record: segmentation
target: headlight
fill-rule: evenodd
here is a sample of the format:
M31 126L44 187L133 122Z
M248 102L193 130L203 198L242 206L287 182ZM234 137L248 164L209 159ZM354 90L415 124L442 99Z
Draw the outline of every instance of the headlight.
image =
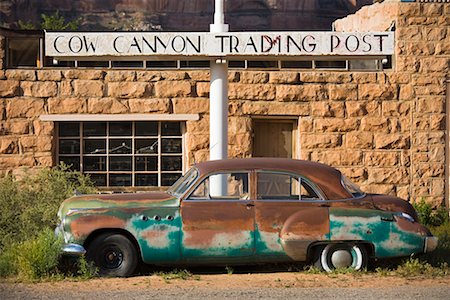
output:
M397 213L396 216L399 217L403 218L411 222L412 223L416 222L415 221L413 217L406 213L402 212L401 213Z

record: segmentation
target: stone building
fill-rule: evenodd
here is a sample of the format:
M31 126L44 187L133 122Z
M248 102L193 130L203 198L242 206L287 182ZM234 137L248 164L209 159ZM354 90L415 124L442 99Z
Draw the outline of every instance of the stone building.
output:
M448 177L449 161L447 108L450 102L450 3L413 3L387 1L367 6L333 25L336 31L380 31L395 30L395 54L391 57L336 60L324 57L293 61L231 61L229 75L229 157L274 156L292 157L322 162L338 168L367 192L388 193L415 201L423 198L435 204L448 203ZM33 44L32 36L39 37L39 32L18 33L10 30L0 30L0 173L19 173L22 167L36 168L55 165L63 161L92 176L105 189L129 188L138 190L148 186L167 186L193 163L208 159L209 135L209 74L206 61L119 62L77 62L64 64L42 56L39 51L27 55L37 67L26 67L26 63L15 60L15 45Z

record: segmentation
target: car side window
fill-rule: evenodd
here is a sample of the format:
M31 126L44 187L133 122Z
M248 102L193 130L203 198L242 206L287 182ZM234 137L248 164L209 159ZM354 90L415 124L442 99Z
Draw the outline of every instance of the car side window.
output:
M307 180L299 176L288 174L264 172L259 172L257 175L257 200L301 200L305 201L312 200L320 200L320 198L315 190Z
M210 175L201 182L188 198L188 200L245 200L249 198L249 174L245 172L238 172L234 173L222 173Z

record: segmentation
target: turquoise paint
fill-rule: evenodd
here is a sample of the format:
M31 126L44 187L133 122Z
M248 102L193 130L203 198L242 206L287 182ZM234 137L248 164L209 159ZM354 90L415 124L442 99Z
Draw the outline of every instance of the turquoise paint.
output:
M330 208L330 222L331 240L353 240L366 241L372 243L375 249L375 256L379 258L407 256L416 253L423 252L424 238L418 233L403 231L398 225L394 218L393 213L366 209L348 209ZM382 218L393 221L383 221Z

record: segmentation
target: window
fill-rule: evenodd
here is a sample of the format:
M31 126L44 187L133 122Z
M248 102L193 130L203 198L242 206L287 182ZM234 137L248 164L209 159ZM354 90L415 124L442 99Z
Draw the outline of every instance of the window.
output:
M73 169L89 175L98 186L112 187L131 186L170 186L182 175L183 153L182 124L178 122L153 122L144 121L140 122L58 122L58 161L71 165Z
M321 199L318 194L309 182L305 179L301 177L288 174L259 172L257 176L257 200L264 200L319 200Z
M17 67L37 67L39 59L39 38L12 38L8 40L8 67L12 68Z
M188 200L245 200L249 199L248 173L242 172L237 172L235 173L224 173L211 175L204 180L194 191L189 197Z
M365 193L361 191L359 187L344 175L341 174L341 182L343 186L352 196L356 198L365 196Z

